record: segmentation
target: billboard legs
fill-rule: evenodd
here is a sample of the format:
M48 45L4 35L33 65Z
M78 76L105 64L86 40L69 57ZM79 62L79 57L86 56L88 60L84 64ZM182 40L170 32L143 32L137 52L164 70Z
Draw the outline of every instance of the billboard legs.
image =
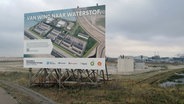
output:
M49 86L58 85L60 89L61 87L64 88L66 87L64 86L79 85L98 85L102 83L103 82L104 84L106 80L107 80L105 76L104 70L98 70L80 69L55 69L43 68L39 69L36 73L33 73L31 67L29 70L29 85L30 87L35 85L42 86Z
M29 68L29 87L31 87L31 83L32 73L32 68Z
M106 73L107 81L109 80L109 76L107 68L107 64L105 62L105 69ZM107 59L106 57L106 61L107 63Z

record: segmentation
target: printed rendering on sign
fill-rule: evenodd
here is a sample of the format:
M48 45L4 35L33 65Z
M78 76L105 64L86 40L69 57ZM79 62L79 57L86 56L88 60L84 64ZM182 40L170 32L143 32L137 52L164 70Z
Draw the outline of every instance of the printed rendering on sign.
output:
M105 5L97 6L82 8L69 9L61 10L48 11L44 12L26 13L24 16L24 67L33 68L73 68L78 69L76 68L85 69L105 69Z

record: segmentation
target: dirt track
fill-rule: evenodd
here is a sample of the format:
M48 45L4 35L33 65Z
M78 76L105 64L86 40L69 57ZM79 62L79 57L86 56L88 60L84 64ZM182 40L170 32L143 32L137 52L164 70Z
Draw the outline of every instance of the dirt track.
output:
M0 88L0 104L17 104L17 101L14 99L12 99L14 98L10 96L4 89Z
M146 78L142 80L137 82L137 84L140 83L145 83L153 84L157 83L155 84L159 83L159 81L166 79L170 76L172 76L174 73L183 71L184 69L182 68L180 69L168 70L164 72L162 72L158 74L151 76L148 78Z
M16 99L18 103L25 104L56 104L55 102L44 96L28 88L15 84L12 82L1 80L0 81L0 86L5 89L7 93L10 93L9 97L11 98L10 94L11 95L14 96L12 97ZM21 61L17 61L13 62L0 62L0 67L1 65L0 70L2 72L16 72L14 71L23 72L28 72L28 70L23 68L23 62ZM1 92L0 92L0 104L5 104L9 104L8 102L9 101L5 100L4 101L7 101L3 103L1 103L2 100L1 99ZM11 103L10 104L14 104L13 102Z
M2 88L4 88L11 93L11 91L14 92L18 93L24 96L25 98L26 96L26 99L18 98L21 97L17 95L17 96L14 97L17 98L17 102L20 102L21 104L22 100L28 100L26 101L22 101L26 104L55 104L57 103L44 96L32 90L16 84L1 80L0 81L0 85L1 85L5 86ZM8 102L4 102L6 103L0 103L1 104L8 104Z

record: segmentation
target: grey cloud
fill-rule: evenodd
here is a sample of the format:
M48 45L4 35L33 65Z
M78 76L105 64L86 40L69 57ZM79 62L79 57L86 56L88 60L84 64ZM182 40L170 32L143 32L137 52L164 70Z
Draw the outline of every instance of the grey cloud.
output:
M176 46L181 47L184 43L184 34L183 36L184 30L184 6L183 8L184 1L182 0L138 0L140 1L132 0L115 0L117 1L109 0L91 0L89 1L83 0L36 0L38 1L33 0L25 1L27 0L3 0L8 2L4 4L0 2L0 11L1 15L0 20L1 25L0 26L0 55L5 54L7 50L9 52L8 56L12 52L20 55L22 54L23 44L22 45L23 37L23 27L24 13L53 10L59 9L70 8L74 8L78 6L83 7L96 5L97 2L99 5L104 4L106 5L106 29L107 41L119 34L125 37L130 40L143 41L147 42L151 46L155 45L160 46Z
M13 57L17 56L22 57L23 53L23 38L23 34L22 33L18 32L19 33L15 32L11 33L12 32L9 32L5 33L0 33L1 34L0 37L1 35L0 44L0 56L15 56ZM21 36L20 34L21 34L22 34Z
M111 28L111 33L116 32L125 33L126 36L133 39L150 39L155 36L160 35L173 38L181 37L184 38L183 36L184 30L184 23L183 19L184 15L184 9L182 5L184 4L184 1L180 0L176 1L170 0L164 0L160 1L156 0L146 0L144 1L148 3L144 5L139 5L135 6L130 4L129 6L125 6L122 4L118 4L117 3L113 10L117 10L116 14L113 15L111 19L110 24L114 26L112 27Z
M61 1L57 0L48 1L42 0L36 0L38 1L32 0L27 1L23 0L12 0L14 1L8 0L2 0L0 3L0 11L1 15L0 20L1 25L0 26L0 56L22 56L23 54L23 39L24 21L24 13L27 13L41 11L46 11L56 9L70 8L77 7L77 3L80 6L95 5L94 1L91 1L87 2L83 0L79 2L77 0L76 2L72 0L67 2L64 0Z

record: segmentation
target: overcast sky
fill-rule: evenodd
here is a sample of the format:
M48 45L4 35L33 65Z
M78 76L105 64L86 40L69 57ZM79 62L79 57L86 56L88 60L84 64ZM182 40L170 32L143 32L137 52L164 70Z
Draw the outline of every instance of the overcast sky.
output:
M135 56L142 55L151 56L155 54L155 52L162 56L174 56L184 53L184 6L184 0L0 0L0 56L23 56L23 43L24 13L34 12L41 11L47 11L61 9L80 7L93 6L97 3L100 5L106 5L106 56L117 57L121 54Z

